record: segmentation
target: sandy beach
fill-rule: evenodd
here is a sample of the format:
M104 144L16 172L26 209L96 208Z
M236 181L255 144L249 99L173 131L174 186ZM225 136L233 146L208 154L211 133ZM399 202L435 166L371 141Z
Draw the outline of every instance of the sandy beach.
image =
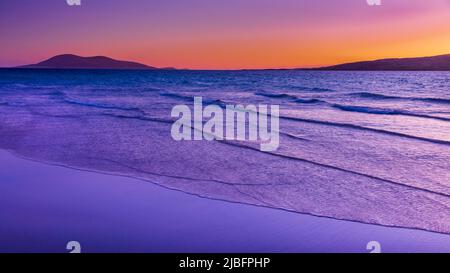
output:
M318 254L319 263L304 253L450 253L450 22L450 0L383 0L327 1L288 0L272 1L250 0L132 1L43 0L39 1L0 1L1 48L0 55L0 253L159 253L145 256L143 268L165 268L171 271L208 270L289 272L283 266L294 269L309 262L314 267L356 265L352 256L347 264L337 255L338 263ZM415 266L415 261L401 261L395 256L397 264ZM367 261L368 267L382 266L377 259L376 263ZM228 256L220 261L212 256ZM38 263L21 261L15 265ZM363 259L375 255L356 255Z
M70 241L79 241L83 252L367 252L366 243L373 240L380 242L383 252L450 252L450 235L407 229L385 227L331 219L242 204L207 199L176 191L135 179L77 170L41 163L20 158L1 149L0 190L1 194L0 203L2 210L0 214L0 252L68 252L65 245Z

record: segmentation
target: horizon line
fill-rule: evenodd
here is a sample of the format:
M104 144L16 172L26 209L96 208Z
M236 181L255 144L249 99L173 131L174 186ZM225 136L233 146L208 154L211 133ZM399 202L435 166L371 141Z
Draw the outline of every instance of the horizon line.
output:
M283 67L270 67L248 68L190 68L188 67L180 68L173 66L157 67L140 61L128 60L124 60L110 56L104 55L98 55L84 56L71 53L63 53L54 55L46 59L33 64L27 64L15 66L0 67L0 69L20 69L27 68L23 66L35 65L48 60L55 57L66 55L70 55L78 57L87 58L102 57L111 59L116 61L131 62L135 62L149 67L149 69L132 69L135 70L150 70L151 67L156 68L156 70L181 70L204 71L251 71L274 70L311 70L332 67L341 65L357 63L364 62L370 62L384 60L412 59L421 58L427 58L445 56L450 55L450 53L446 53L442 54L410 57L386 57L353 61L323 65L307 66ZM28 68L31 69L58 69L56 68ZM110 69L106 68L103 70L122 70L112 68ZM83 68L67 68L70 69L85 69Z

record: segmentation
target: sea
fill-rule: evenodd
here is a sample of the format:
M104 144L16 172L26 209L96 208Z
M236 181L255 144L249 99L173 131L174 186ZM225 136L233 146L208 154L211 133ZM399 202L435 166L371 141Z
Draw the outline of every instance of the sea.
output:
M313 71L291 70L231 71L152 70L62 70L40 69L0 69L0 148L29 159L76 169L134 178L187 194L204 198L263 207L302 214L382 226L422 230L450 235L450 72L362 71ZM273 151L261 151L257 141L220 140L176 141L170 136L174 118L170 113L176 104L192 107L195 97L202 97L204 105L279 105L279 148Z

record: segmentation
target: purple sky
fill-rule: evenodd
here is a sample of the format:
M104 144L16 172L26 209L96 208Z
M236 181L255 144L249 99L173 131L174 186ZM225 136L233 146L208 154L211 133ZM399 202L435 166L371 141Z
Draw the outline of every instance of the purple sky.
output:
M2 43L0 54L0 66L12 66L37 62L57 54L68 53L83 55L106 55L116 58L137 61L151 65L197 68L240 68L317 66L364 59L434 55L450 53L450 0L382 0L382 6L368 6L365 0L341 0L337 1L321 0L178 0L82 0L82 6L68 6L65 0L21 0L9 1L1 0L0 5L0 31Z

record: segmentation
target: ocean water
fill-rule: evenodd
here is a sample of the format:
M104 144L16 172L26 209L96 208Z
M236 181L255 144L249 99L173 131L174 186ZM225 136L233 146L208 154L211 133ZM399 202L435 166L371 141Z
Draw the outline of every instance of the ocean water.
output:
M135 177L169 188L208 198L261 206L314 215L380 225L419 229L450 234L450 72L332 72L310 71L125 71L73 70L21 70L1 69L0 74L0 149L9 150L28 158L75 168ZM194 96L201 96L205 104L280 104L280 147L274 152L260 152L258 143L246 141L174 141L170 134L173 119L170 115L172 107L179 104L192 105Z

